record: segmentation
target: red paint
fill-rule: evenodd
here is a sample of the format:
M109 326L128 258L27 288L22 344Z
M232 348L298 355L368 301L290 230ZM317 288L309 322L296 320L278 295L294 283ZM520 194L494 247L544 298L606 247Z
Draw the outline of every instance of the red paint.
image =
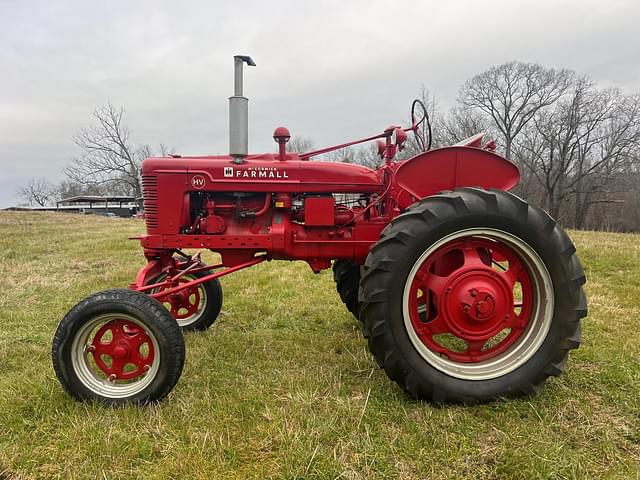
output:
M409 312L412 326L420 339L430 350L444 355L451 360L465 363L484 361L503 353L522 336L532 316L533 290L528 271L516 253L507 246L499 242L473 237L468 237L450 242L437 250L425 260L419 268L410 290ZM444 334L458 338L466 344L466 349L454 348L439 336ZM522 295L522 300L515 301L514 293L517 283ZM498 267L495 262L508 263L506 271ZM497 337L502 332L503 338Z
M362 265L370 249L378 240L381 232L393 219L416 201L438 192L464 186L509 189L517 184L519 177L518 169L505 159L482 147L482 134L468 139L465 146L455 146L429 151L403 162L393 162L394 157L407 140L407 132L419 129L415 123L404 129L393 124L381 133L362 139L306 153L286 152L284 147L291 135L285 127L278 127L273 134L280 152L245 156L241 161L228 156L148 158L142 164L142 178L147 234L140 238L148 263L138 274L132 288L142 291L158 290L152 296L171 305L172 312L178 319L182 308L190 312L189 295L201 283L270 259L305 260L315 272L329 268L332 260L343 259ZM461 290L447 297L446 304L452 323L473 331L510 307L509 297L497 291L502 283L490 280L480 271L470 270L466 273L477 282L481 299L471 299ZM312 157L367 141L377 141L379 153L386 163L375 170L355 164L309 161ZM222 265L204 267L196 257L177 263L171 258L176 250L190 248L211 250L222 255ZM187 271L211 271L207 276L187 281L181 278ZM168 280L149 285L164 272ZM471 313L460 314L461 304L468 304ZM447 259L441 259L438 268L447 268Z
M96 333L89 349L97 366L113 380L128 380L136 378L144 374L154 361L155 351L153 343L143 328L131 322L124 320L111 320L103 325ZM146 355L141 354L141 348L146 345ZM136 368L130 368L125 369L128 364ZM103 343L103 338L111 338Z
M141 291L148 291L157 289L160 291L150 294L150 296L157 299L161 302L167 302L171 303L170 297L174 294L189 289L203 283L260 263L266 259L265 255L251 259L244 263L238 263L234 266L229 268L187 281L183 281L182 275L190 272L193 273L197 271L204 271L205 268L196 268L192 269L188 267L176 273L175 269L168 271L177 274L171 278L162 282L134 287L134 289ZM212 270L223 265L207 266L206 270ZM147 284L151 278L147 278L146 280ZM195 261L192 265L198 264Z
M282 161L286 160L287 156L286 155L286 144L290 139L291 135L288 129L284 127L277 127L273 133L273 137L279 147L279 160Z
M304 220L305 226L333 226L335 218L334 209L335 200L333 196L326 197L307 197L304 202Z
M462 186L472 186L509 190L516 186L519 180L519 172L516 166L502 157L489 151L477 148L462 146L453 146L433 150L423 153L400 165L396 172L395 181L403 192L398 194L400 208L405 209L417 200L444 190L450 190Z

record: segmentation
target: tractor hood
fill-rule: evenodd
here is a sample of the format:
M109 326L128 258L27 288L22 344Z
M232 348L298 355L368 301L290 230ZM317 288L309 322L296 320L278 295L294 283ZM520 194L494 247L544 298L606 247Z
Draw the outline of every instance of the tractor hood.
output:
M226 191L311 193L315 192L358 193L370 193L382 191L383 185L378 173L364 166L345 163L317 162L302 160L295 154L287 154L287 160L281 162L274 154L248 155L242 163L236 163L231 156L192 157L155 157L144 160L142 166L143 176L172 175L183 175L194 190L205 190Z

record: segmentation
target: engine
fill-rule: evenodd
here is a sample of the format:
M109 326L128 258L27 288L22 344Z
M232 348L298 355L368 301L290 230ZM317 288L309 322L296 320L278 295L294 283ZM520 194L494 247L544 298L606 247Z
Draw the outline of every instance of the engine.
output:
M366 209L372 200L372 195L359 194L301 193L303 194L238 192L207 192L199 191L186 194L180 229L181 234L204 234L209 235L222 234L229 230L235 234L240 226L245 233L249 225L252 233L267 233L274 214L286 215L295 224L307 227L345 227L357 220L369 220L371 213Z

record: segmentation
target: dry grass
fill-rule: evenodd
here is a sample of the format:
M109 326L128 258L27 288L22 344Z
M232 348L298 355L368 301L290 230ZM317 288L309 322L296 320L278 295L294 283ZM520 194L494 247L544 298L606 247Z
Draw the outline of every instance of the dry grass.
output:
M550 382L541 396L475 407L438 407L410 400L376 367L359 332L358 324L339 302L329 271L314 276L304 264L275 262L258 266L224 279L225 300L220 320L207 333L186 335L187 363L180 383L166 400L155 407L114 409L75 402L64 394L53 373L49 356L51 337L59 319L80 298L97 290L128 285L143 260L137 243L126 239L142 231L142 222L61 214L0 213L0 478L346 478L637 478L640 465L640 347L638 336L640 305L640 236L579 232L573 234L587 272L590 315L584 324L583 347L572 355L567 374Z

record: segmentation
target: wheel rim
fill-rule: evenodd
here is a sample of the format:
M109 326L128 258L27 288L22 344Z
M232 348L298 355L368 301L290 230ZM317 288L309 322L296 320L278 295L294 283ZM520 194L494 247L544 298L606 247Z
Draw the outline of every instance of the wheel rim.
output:
M138 320L131 316L123 314L107 314L93 318L84 324L75 336L72 345L72 365L79 379L86 388L99 395L111 398L123 398L133 396L145 389L154 379L158 371L160 363L160 351L156 337Z
M540 347L550 328L553 312L553 288L550 276L543 262L534 250L518 237L500 230L487 228L477 228L459 231L444 238L428 248L415 262L406 280L403 297L403 318L410 340L418 352L429 364L450 376L468 380L484 380L503 376L527 362Z
M176 293L160 299L159 300L176 320L178 324L182 327L190 325L199 320L203 313L207 302L207 294L203 284L199 284L185 289ZM178 283L186 283L196 279L197 277L190 275L184 275L178 279ZM161 287L152 290L152 293L158 293L170 287ZM163 275L156 279L151 283L159 283L167 277Z

